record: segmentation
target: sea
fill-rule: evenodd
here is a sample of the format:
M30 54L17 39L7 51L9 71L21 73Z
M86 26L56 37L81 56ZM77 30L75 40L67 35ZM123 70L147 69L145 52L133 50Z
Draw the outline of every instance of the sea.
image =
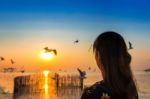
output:
M35 76L36 72L31 72L19 73L13 72L11 73L0 73L0 99L14 99L13 97L14 85L14 78L18 76L32 75L34 74ZM28 99L80 99L82 92L81 90L75 89L77 93L75 94L72 93L75 92L71 89L67 89L70 91L60 91L59 94L53 93L53 94L48 92L46 93L36 94L38 93L31 94L29 95L25 94L21 96L18 96L16 99L27 99L28 96ZM140 71L140 70L138 71L133 71L133 72L136 82L140 98L141 99L150 99L150 72ZM85 87L93 85L94 83L99 81L102 80L102 77L100 72L88 71L86 77L84 81L84 85ZM68 72L64 73L63 72L63 76L65 74L71 74ZM3 97L4 95L1 94L7 94L7 96ZM78 74L79 73L75 74L78 75Z

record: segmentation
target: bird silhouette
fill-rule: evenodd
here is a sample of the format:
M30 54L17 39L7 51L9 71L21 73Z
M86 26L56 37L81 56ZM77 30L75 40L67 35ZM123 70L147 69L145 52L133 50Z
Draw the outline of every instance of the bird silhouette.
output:
M88 70L91 70L91 67L88 67Z
M75 40L74 43L75 45L75 43L79 43L79 40Z
M4 57L0 57L0 60L3 61L6 59Z
M78 71L80 75L81 80L82 79L86 78L86 72L81 70L82 69L77 68Z
M132 44L133 43L129 42L129 50L133 49Z
M10 62L11 60L11 64L14 64L15 63L11 58Z
M20 70L21 73L24 73L26 71L24 70Z
M56 56L57 54L57 50L55 49L50 49L47 47L44 48L44 49L46 53L51 52L53 52Z
M24 67L23 65L18 72L24 73L25 72Z

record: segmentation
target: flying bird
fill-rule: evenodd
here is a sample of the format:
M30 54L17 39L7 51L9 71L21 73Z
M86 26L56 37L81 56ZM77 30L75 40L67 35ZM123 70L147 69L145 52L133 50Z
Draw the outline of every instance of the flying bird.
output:
M129 44L129 50L133 49L132 43L130 41Z
M23 65L20 70L18 72L24 73L25 72L24 67Z
M74 43L75 45L75 43L79 43L79 40L75 40Z
M88 70L91 70L91 67L88 67Z
M0 57L0 60L3 61L5 60L4 57Z
M44 48L44 49L46 53L51 52L53 52L56 56L57 54L57 50L55 49L50 49L47 47Z
M82 79L86 78L86 72L81 70L82 69L77 68L78 71L80 75L81 80Z
M11 58L10 62L11 60L11 64L14 64L15 63Z
M21 73L24 73L26 71L24 70L20 70Z

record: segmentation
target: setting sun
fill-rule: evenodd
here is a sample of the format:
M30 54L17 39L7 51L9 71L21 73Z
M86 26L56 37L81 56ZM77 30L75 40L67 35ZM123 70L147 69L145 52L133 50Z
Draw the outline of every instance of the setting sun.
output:
M41 58L47 60L49 60L53 58L54 56L55 55L51 52L47 52L49 53L42 51L40 55Z

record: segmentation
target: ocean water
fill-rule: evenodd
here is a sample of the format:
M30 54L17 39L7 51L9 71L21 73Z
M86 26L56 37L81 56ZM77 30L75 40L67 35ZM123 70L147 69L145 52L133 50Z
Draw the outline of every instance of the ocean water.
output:
M57 93L53 91L53 94L49 92L38 93L26 94L23 95L18 97L17 99L26 99L28 96L28 99L80 99L81 93L82 95L82 91L80 89L76 89L68 88L67 90L62 88L61 91L59 88L59 93ZM134 75L137 83L138 91L139 89L139 94L142 96L150 96L150 73L142 71L134 71ZM12 94L11 98L13 96L14 80L15 77L25 75L32 75L35 73L0 73L0 87L5 91L3 92L8 93ZM87 86L89 86L93 84L98 81L102 80L101 74L97 72L89 72L88 74L87 72L87 77L84 81L84 85ZM8 97L7 99L9 99ZM144 97L143 99L145 99Z

